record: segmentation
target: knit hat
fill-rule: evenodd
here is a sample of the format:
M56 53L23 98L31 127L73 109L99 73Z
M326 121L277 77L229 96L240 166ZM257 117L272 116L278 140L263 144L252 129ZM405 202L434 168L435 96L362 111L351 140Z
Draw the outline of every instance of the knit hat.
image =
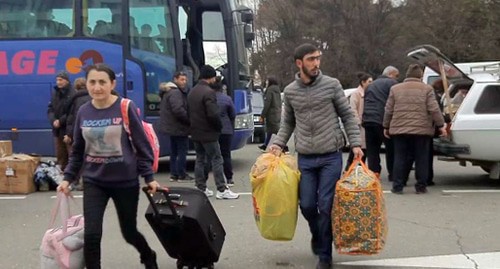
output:
M199 79L210 79L216 77L216 72L214 68L212 66L208 65L203 65L200 70L200 74Z
M58 77L66 80L69 82L70 80L69 81L69 76L67 72L63 70L59 72L56 76L57 79Z

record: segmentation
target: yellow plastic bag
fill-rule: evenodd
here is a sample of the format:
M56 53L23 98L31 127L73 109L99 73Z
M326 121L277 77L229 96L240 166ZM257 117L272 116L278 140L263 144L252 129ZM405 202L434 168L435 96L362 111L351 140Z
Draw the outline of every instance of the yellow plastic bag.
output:
M277 156L271 153L263 153L256 161L251 170L250 175L255 221L260 232L263 237L270 240L285 241L292 240L295 232L297 222L298 210L298 191L300 176L296 158L289 155L285 155Z
M360 255L366 255L377 254L382 250L385 243L387 231L387 221L383 194L381 184L376 175L366 167L366 166L360 159L356 159L349 169L337 183L332 214L332 223L335 248L339 254Z

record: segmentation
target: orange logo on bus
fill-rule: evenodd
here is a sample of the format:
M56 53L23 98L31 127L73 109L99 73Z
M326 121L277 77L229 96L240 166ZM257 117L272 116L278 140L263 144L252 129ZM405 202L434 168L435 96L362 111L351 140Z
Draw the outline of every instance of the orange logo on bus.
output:
M68 72L72 74L76 74L87 68L88 66L99 63L103 63L103 59L102 55L98 52L94 50L88 50L83 52L79 58L74 57L70 58L66 61L65 67ZM91 62L88 61L91 60Z

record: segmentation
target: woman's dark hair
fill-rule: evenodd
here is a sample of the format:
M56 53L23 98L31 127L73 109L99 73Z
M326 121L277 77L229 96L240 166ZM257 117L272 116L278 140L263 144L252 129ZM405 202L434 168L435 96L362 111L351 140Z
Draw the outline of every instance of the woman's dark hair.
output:
M216 91L222 91L223 86L222 82L222 78L219 76L218 75L215 79L215 82L211 84L210 85L211 88Z
M116 75L114 71L108 66L107 65L102 63L97 63L99 64L92 65L88 67L87 68L86 74L85 78L87 79L90 71L94 70L99 72L103 72L107 73L110 80L112 81L116 80Z
M274 85L278 85L279 84L276 77L274 76L268 76L267 81L268 82L267 87Z
M356 75L358 79L359 85L363 84L361 83L373 77L371 75L365 72L358 72Z

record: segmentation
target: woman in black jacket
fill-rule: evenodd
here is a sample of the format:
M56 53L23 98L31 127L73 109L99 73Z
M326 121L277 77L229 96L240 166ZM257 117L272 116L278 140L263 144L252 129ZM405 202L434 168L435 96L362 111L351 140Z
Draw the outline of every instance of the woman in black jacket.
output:
M84 77L79 77L74 82L74 86L76 93L72 97L72 98L68 104L67 112L66 129L66 135L64 135L64 141L66 144L71 145L73 141L73 132L75 119L78 111L81 106L87 102L91 100L91 99L85 85L86 81Z
M84 104L91 100L91 98L86 87L86 79L83 77L75 79L74 84L75 93L72 97L70 101L67 108L66 133L64 136L63 140L68 146L71 152L71 147L73 143L73 139L74 125L77 114L80 107ZM74 184L74 188L79 191L83 190L83 187L80 183L80 177L78 177Z
M270 141L272 134L277 134L280 126L281 116L282 101L281 100L281 91L278 85L278 82L276 78L270 75L267 80L267 88L265 92L264 99L264 107L262 111L261 116L265 121L266 134L266 138L264 144L258 147L262 150L266 150L267 146Z

